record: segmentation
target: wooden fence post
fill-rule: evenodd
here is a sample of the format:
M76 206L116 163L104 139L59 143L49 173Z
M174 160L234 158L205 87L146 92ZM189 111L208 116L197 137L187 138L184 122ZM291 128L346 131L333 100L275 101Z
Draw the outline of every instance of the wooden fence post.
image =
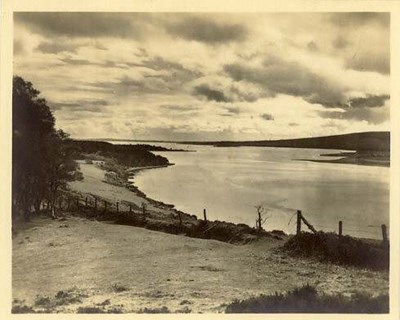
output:
M145 221L146 219L146 207L145 203L142 203L143 220Z
M387 232L387 228L385 224L382 224L381 226L382 232L383 242L384 244L388 244Z
M301 210L297 210L297 226L296 235L300 235L301 231L301 221L302 215Z
M88 197L86 197L85 200L85 208L89 207L88 206Z
M304 223L313 233L317 234L317 232L315 228L308 222L302 214L301 215L301 219Z
M97 199L95 196L94 200L94 204L95 212L97 212Z
M206 209L203 209L204 222L205 221L207 224L207 218Z
M119 202L116 202L116 208L118 214L119 212Z
M339 221L339 237L343 236L342 235L342 234L343 228L342 230L343 225L342 221Z
M78 210L79 208L79 198L77 195L76 200L76 206Z
M181 212L178 211L179 225L181 226L182 225L182 221Z
M133 206L129 205L129 212L131 215L132 211L132 207Z

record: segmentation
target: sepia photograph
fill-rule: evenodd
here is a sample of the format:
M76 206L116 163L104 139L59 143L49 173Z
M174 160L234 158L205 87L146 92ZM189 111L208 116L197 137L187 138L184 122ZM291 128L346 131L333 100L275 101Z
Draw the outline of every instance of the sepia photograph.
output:
M398 285L391 275L393 267L391 228L397 232L400 226L391 224L391 166L391 137L395 118L391 112L391 15L390 11L268 12L207 11L181 12L110 11L22 10L12 12L10 98L10 182L9 207L11 295L9 314L178 314L377 314L388 316L392 310L390 287Z

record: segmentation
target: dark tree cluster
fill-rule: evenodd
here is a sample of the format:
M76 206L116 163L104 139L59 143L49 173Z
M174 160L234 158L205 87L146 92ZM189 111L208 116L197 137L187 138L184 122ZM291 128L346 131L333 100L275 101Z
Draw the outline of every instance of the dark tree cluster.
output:
M168 149L161 147L146 145L115 145L107 142L97 141L71 140L67 143L77 152L77 157L82 158L86 155L91 154L96 154L105 157L114 159L119 164L125 166L132 167L153 166L168 165L169 163L168 159L159 155L155 155L150 151L171 151Z
M40 92L34 88L31 83L18 76L14 76L13 81L12 112L12 210L13 222L22 218L28 221L32 212L39 212L43 201L50 203L52 208L55 208L55 201L59 190L66 187L67 182L75 179L79 174L77 163L73 160L71 148L65 142L69 140L68 135L61 130L55 130L55 119L45 99L39 97Z

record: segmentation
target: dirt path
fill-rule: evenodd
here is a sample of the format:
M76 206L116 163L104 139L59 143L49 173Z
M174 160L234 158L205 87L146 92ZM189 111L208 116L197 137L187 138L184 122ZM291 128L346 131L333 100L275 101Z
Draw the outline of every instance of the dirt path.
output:
M13 239L13 255L12 278L14 305L27 305L38 311L57 312L76 312L79 307L91 307L95 310L117 312L137 312L144 308L151 309L165 307L172 312L223 312L225 304L237 298L241 299L260 294L288 290L307 283L316 285L317 289L328 293L337 292L348 294L358 291L370 292L376 295L388 292L388 274L384 272L373 272L292 258L274 249L283 243L278 240L262 240L246 245L238 246L212 240L195 239L128 226L117 225L68 216L66 221L41 218L31 222L27 229L19 232Z

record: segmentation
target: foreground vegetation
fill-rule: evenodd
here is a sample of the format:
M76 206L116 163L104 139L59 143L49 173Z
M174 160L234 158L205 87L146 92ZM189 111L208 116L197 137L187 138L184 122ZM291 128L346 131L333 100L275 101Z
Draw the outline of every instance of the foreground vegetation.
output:
M364 240L358 239L348 236L343 236L339 237L337 234L333 233L318 232L317 234L303 232L299 235L293 237L285 243L283 248L291 254L296 256L313 257L322 261L326 261L344 265L348 265L375 270L389 270L389 246L387 244L372 240Z
M237 300L227 306L226 313L389 313L389 295L382 295L375 297L362 293L356 293L349 297L339 294L333 295L319 294L315 288L309 285L295 289L284 294L276 293L273 295L265 295L240 301Z
M29 220L32 212L39 212L43 201L51 203L51 207L54 208L58 190L65 188L68 181L80 178L78 167L73 158L73 151L66 142L69 141L68 135L61 130L55 130L55 119L45 99L39 96L40 92L33 87L32 83L26 81L17 75L13 79L12 110L12 207L12 217L13 225L19 220Z

